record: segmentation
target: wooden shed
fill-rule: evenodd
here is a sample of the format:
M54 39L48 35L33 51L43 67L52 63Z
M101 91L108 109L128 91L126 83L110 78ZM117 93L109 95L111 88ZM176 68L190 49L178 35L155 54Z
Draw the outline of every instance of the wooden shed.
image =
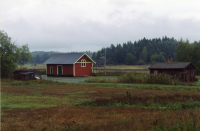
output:
M35 79L35 72L27 72L25 73L21 73L22 79L22 81L32 80Z
M14 79L17 80L24 80L35 79L35 75L37 71L38 70L15 70L14 75Z
M156 63L149 67L150 70L150 74L152 74L156 75L160 73L165 73L171 75L172 77L176 77L179 78L180 81L187 82L191 82L195 81L195 77L196 67L190 62L180 62L172 63L168 61L167 63Z
M94 63L95 63L87 54L83 53L65 53L61 54L56 54L52 55L49 59L44 62L45 65L46 63L46 74L49 76L82 76L87 75L91 76L92 74L92 68Z

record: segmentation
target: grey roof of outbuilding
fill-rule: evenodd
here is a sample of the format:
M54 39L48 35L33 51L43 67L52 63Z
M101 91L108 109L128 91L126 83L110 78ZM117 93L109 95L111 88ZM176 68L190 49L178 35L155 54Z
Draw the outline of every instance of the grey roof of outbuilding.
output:
M83 53L65 53L61 54L55 54L53 55L42 64L73 64L81 58L84 54L94 63L95 63L87 54Z
M177 62L175 63L155 63L148 68L151 69L185 69L187 66L191 64L196 68L191 62Z

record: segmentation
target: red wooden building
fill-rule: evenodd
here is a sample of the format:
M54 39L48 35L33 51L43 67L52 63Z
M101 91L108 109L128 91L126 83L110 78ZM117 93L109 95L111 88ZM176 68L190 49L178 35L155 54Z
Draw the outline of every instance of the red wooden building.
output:
M184 82L188 82L191 81L189 82L195 81L195 77L196 67L190 62L180 62L172 63L169 61L166 63L156 63L149 67L150 70L150 74L152 74L156 75L160 73L165 73L171 75L172 77L176 77L180 79L179 80Z
M77 76L92 75L92 68L95 63L87 54L83 53L66 53L62 54L55 54L53 55L43 63L47 65L46 72L46 74L49 76Z

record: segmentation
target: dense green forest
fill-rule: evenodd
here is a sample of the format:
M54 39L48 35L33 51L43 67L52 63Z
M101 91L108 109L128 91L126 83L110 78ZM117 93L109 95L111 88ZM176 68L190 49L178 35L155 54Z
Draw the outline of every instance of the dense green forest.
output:
M118 44L115 47L112 43L111 46L106 48L106 56L107 64L141 64L157 62L164 62L168 59L169 55L170 55L173 61L176 61L176 50L178 46L178 41L172 37L172 38L164 37L161 40L161 38L148 39L144 38L133 43L130 41L126 42L128 43ZM105 52L105 48L103 48L97 52L94 52L92 56L92 57L97 63L98 64L103 64L104 60L101 59L104 58Z
M176 56L175 58L176 53L176 49L178 46L178 41L172 37L172 38L165 37L161 38L148 39L144 38L140 40L134 42L128 41L127 43L119 44L118 43L115 47L112 43L109 48L108 46L106 49L106 58L107 64L130 64L128 65L135 64L141 64L159 62L165 62L169 55L170 55L173 61L176 61ZM56 52L52 51L48 52L40 51L35 51L31 53L34 59L29 62L31 63L42 63L46 61L51 55L59 53L63 53L61 52ZM83 53L85 53L89 55L95 61L97 65L100 65L104 63L105 48L102 48L102 49L96 52L87 51Z

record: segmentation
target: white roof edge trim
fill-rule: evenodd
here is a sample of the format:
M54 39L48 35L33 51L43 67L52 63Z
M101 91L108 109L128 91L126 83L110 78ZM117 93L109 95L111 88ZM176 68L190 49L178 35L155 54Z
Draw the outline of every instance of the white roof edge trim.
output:
M74 64L78 62L77 61L81 60L79 59L82 58L85 54L87 58L91 60L95 65L97 63L91 59L85 52Z

